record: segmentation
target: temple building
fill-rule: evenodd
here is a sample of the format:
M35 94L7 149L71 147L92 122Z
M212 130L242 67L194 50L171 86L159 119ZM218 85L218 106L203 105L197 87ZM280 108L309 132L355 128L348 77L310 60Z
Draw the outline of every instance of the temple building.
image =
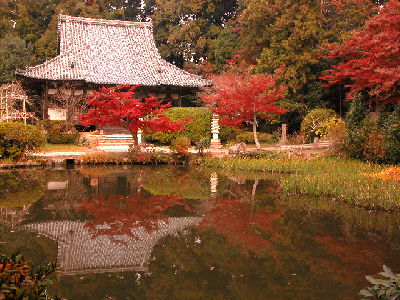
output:
M59 55L39 65L22 70L17 70L16 75L23 83L24 87L30 90L34 90L41 95L42 103L42 118L61 119L71 119L67 116L75 116L80 113L83 108L76 103L83 103L83 99L88 92L103 86L122 85L141 85L137 96L143 98L150 95L154 95L165 101L172 102L175 107L185 105L184 96L212 83L198 76L191 74L162 59L158 51L154 40L151 22L137 22L84 18L60 15L58 22L58 33Z

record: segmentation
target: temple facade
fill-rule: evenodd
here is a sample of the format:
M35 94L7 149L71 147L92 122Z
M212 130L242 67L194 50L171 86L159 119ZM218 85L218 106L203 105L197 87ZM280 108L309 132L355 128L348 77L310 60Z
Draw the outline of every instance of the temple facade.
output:
M84 18L60 15L58 22L58 33L59 55L39 65L22 70L17 70L16 75L22 82L25 88L35 91L41 95L42 103L41 117L55 119L71 119L67 116L77 116L83 108L77 103L82 103L87 93L99 87L117 85L140 85L138 92L138 98L143 98L151 95L156 96L165 101L172 102L175 107L185 105L183 96L191 93L202 87L211 85L211 82L200 77L187 72L162 59L155 44L151 22L137 22Z

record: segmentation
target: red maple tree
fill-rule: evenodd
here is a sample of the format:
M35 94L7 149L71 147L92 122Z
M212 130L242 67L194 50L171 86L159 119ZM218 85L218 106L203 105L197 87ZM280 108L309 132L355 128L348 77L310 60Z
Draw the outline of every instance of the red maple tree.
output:
M379 12L379 13L367 21L365 28L352 34L348 40L342 44L330 44L324 47L327 52L326 58L330 59L337 58L341 58L345 60L333 67L321 78L329 82L326 86L331 86L336 84L349 83L345 86L350 88L347 98L351 99L361 92L368 92L372 101L376 101L380 103L388 103L399 102L400 96L400 1L396 0L390 0Z
M133 136L135 149L139 149L137 136L139 129L145 131L183 131L183 125L187 122L174 122L169 119L163 114L166 109L172 105L169 103L164 104L156 97L149 97L142 100L135 98L137 86L119 85L120 86L102 88L98 91L94 91L88 97L86 101L90 108L88 110L85 115L80 116L81 124L86 126L93 125L106 126L104 125L121 126L129 130Z
M221 116L221 124L237 127L243 126L244 123L250 123L253 128L254 139L258 150L260 146L257 135L257 118L270 119L273 114L282 114L288 111L275 102L284 97L284 93L287 89L282 85L277 85L276 80L276 75L263 74L257 75L230 73L226 73L212 78L214 85L206 91L206 93L200 96L213 112Z

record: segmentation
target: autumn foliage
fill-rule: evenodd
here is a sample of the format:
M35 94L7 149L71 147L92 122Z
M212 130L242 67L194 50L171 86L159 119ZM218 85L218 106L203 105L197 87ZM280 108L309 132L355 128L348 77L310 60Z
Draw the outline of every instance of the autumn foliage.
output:
M258 122L256 118L271 119L274 114L283 114L288 111L280 106L276 101L283 98L286 88L282 85L277 85L276 79L276 75L264 74L257 75L247 74L240 74L231 72L213 77L212 80L214 84L205 94L199 95L215 114L220 115L222 124L229 126L241 127L244 123L252 123L256 143L259 149L259 145L256 133L256 129Z
M350 90L347 96L350 100L361 92L368 92L371 97L371 100L383 103L389 103L398 102L400 98L399 86L400 82L400 2L397 0L391 0L381 9L379 13L366 22L365 28L356 32L343 44L331 44L325 47L327 54L325 57L329 59L338 58L344 59L344 61L332 67L322 78L328 82L327 86L345 83Z
M394 166L392 166L388 168L381 171L377 173L364 173L362 174L368 177L376 178L384 180L395 180L400 181L400 167Z
M170 103L164 104L156 97L148 97L143 101L135 97L135 92L138 86L119 85L121 86L103 88L90 94L86 101L90 108L85 115L80 116L81 123L86 126L91 125L96 125L103 126L107 125L116 126L121 126L129 130L134 137L135 144L137 144L137 134L139 130L148 131L159 131L163 132L168 131L183 131L182 125L187 122L174 122L169 119L163 114L167 108L172 105Z

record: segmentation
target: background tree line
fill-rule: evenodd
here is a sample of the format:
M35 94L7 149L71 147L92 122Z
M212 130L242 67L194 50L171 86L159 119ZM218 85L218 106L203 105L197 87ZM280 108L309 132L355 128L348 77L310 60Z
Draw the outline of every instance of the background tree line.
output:
M325 82L319 79L327 69L339 61L323 59L320 46L326 43L343 42L355 30L363 26L366 20L375 14L382 1L372 0L289 0L285 1L267 0L201 0L197 1L177 0L37 0L0 0L0 84L9 81L14 75L15 69L42 62L57 55L57 17L60 12L74 16L139 21L153 19L155 37L160 53L164 58L178 66L201 75L206 75L225 72L227 60L237 55L242 62L253 65L255 73L270 73L284 64L286 67L280 78L281 83L287 84L288 90L284 102L290 112L283 117L282 121L292 123L292 128L299 128L301 116L314 107L332 108L342 115L347 108L347 103L343 101L346 91L344 84L327 87L322 86Z

